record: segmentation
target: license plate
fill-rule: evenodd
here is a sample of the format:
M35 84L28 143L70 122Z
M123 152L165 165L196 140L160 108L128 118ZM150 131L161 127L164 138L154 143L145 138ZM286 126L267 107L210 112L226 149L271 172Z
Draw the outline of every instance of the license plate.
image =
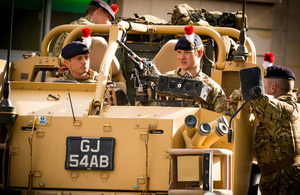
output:
M65 169L70 170L114 170L114 154L115 138L107 137L94 138L76 137L67 137L66 143L67 147L66 154Z

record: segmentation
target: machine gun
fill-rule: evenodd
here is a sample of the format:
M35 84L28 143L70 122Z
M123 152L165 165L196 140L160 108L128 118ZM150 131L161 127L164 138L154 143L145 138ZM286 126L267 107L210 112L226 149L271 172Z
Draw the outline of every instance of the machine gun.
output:
M155 65L151 60L144 58L139 57L136 53L135 53L121 41L117 40L117 42L125 51L126 57L127 57L135 64L134 73L130 76L133 81L135 90L136 88L135 100L139 102L144 101L148 101L149 98L147 88L151 88L153 96L152 98L155 99L155 91L153 85L157 82L158 78L161 74Z
M135 64L135 68L137 69L139 74L138 75L153 77L155 78L152 78L156 80L159 75L161 75L160 71L157 68L154 63L150 60L145 58L141 58L128 47L122 42L118 40L117 39L117 43L126 51L127 57Z

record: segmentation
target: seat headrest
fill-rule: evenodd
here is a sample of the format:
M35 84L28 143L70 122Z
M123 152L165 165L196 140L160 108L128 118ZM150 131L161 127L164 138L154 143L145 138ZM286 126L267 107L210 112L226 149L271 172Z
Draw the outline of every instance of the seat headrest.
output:
M102 37L92 37L92 43L89 49L90 49L90 54L89 52L90 60L90 68L93 70L98 72L100 67L101 62L108 47L107 41ZM120 65L116 57L114 57L111 65L112 71L112 75L115 76L120 72Z
M165 73L169 71L177 69L180 65L177 59L177 53L174 49L176 44L178 40L177 39L173 39L171 40L170 40L164 45L163 46L154 58L153 61L161 73Z

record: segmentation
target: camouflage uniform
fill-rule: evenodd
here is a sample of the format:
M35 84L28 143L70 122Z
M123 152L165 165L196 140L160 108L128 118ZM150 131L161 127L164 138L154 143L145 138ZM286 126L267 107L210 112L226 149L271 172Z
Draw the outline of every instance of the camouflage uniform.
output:
M213 80L201 71L200 70L199 74L192 78L194 79L203 81L206 84L212 89L207 100L207 102L200 100L199 104L202 106L200 107L216 112L223 114L230 115L234 114L230 106L229 107L226 101L226 96L224 92L220 86ZM169 76L178 77L183 77L183 76L179 74L181 67L176 70L170 71L165 74L165 75Z
M77 79L73 77L69 71L69 70L65 72L64 76L58 79L59 80L68 80L75 81L81 83L97 83L98 78L98 74L97 72L90 69L89 68L89 73L90 77L85 79Z
M54 47L52 52L52 56L56 57L60 57L59 56L62 50L63 44L65 40L68 35L68 33L64 33L62 34L61 34L59 38L57 40ZM72 22L71 24L74 25L91 25L95 24L95 23L90 16L84 16L86 17L81 17L81 18L77 20Z
M300 104L297 104L295 95L291 94L287 94L279 97L277 99L272 97L266 96L261 99L255 100L251 102L252 111L260 122L256 132L255 141L255 148L257 160L262 173L260 181L260 189L263 194L300 194L300 165L299 161L300 147Z
M231 95L231 104L237 105L239 101L243 101L242 94L240 89L237 89L233 91Z

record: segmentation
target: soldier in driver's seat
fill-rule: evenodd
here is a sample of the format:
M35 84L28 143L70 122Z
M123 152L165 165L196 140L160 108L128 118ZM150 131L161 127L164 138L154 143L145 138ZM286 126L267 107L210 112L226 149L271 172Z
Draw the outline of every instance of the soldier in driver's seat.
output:
M76 41L69 43L63 48L62 53L62 57L64 58L64 62L68 68L63 77L60 78L56 81L66 81L84 83L97 83L98 77L98 73L90 68L89 50L86 45L79 41ZM121 82L117 82L115 87L107 89L107 94L109 104L114 105L128 105L128 100L125 92L126 88L125 84Z
M64 62L68 68L68 70L64 75L63 77L59 78L59 80L68 80L75 81L81 83L96 83L98 79L98 73L89 68L90 66L89 54L89 50L87 46L81 42L77 41L76 41L69 43L63 48L62 53L62 57L64 58Z

